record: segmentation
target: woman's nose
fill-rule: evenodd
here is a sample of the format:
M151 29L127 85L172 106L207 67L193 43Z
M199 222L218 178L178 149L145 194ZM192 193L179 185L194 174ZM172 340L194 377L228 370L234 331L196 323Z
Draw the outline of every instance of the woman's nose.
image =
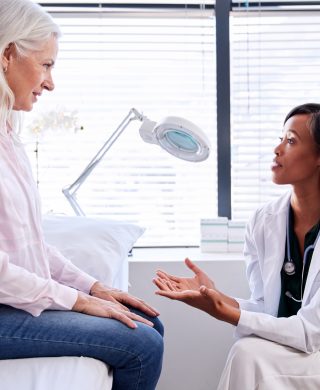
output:
M51 75L49 76L51 77L46 78L46 81L45 79L42 85L43 88L49 91L52 91L53 90L55 86Z

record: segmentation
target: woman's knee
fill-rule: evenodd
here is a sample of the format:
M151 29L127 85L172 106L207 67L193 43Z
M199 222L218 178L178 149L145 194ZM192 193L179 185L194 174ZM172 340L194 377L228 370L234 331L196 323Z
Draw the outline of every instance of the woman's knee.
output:
M152 317L137 309L130 307L130 310L135 313L144 318L145 318L153 323L153 327L162 337L164 334L164 328L162 323L159 318L160 317Z
M158 317L155 317L152 321L154 325L154 328L163 338L164 334L164 327L162 323L159 319Z
M162 362L162 358L164 349L163 337L160 331L164 332L163 331L163 327L160 320L157 328L153 328L143 324L137 327L140 327L141 337L139 338L143 348L140 348L140 358L145 361Z
M131 388L149 390L154 390L158 381L161 372L163 353L163 339L159 332L152 327L142 323L137 323L138 327L128 332L127 345L121 359L117 365L113 365L114 371L114 385L116 384L118 389L127 389ZM128 387L129 382L132 384Z

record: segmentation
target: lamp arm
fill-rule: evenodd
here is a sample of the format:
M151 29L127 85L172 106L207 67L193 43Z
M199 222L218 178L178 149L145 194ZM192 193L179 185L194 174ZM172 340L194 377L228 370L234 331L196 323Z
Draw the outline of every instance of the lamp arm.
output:
M71 206L77 215L81 216L85 215L81 208L76 200L76 193L87 178L91 173L95 167L99 164L102 159L107 152L122 133L133 120L137 120L144 121L145 116L138 112L135 108L131 108L126 117L122 121L116 129L106 141L100 149L86 167L75 181L70 185L62 189L63 194L65 195Z

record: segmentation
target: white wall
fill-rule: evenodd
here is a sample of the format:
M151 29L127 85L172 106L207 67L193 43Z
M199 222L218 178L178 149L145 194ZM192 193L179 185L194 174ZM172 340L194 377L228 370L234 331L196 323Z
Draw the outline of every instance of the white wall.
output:
M169 300L154 294L155 288L151 281L155 274L156 269L161 268L173 274L182 275L191 275L181 260L161 261L161 255L154 259L150 251L150 261L139 260L140 256L135 254L135 250L129 265L129 278L131 285L129 292L144 299L158 309L161 313L160 317L165 327L165 351L163 369L157 390L215 390L230 347L233 342L233 327L228 324L222 323L202 312L179 302ZM234 296L248 297L248 287L245 276L245 263L237 256L233 257L237 260L232 260L232 255L226 259L210 261L207 255L206 260L196 262L215 280L218 289ZM197 258L193 255L192 259L201 258L200 254ZM186 248L185 256L189 255ZM162 259L168 259L166 254ZM212 258L218 257L211 254Z

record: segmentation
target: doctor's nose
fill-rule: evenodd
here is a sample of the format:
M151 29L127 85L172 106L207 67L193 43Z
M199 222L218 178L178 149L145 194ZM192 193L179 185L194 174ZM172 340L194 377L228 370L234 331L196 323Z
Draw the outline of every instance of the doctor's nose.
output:
M282 142L280 142L274 149L274 154L277 156L279 156L281 152L282 144Z

